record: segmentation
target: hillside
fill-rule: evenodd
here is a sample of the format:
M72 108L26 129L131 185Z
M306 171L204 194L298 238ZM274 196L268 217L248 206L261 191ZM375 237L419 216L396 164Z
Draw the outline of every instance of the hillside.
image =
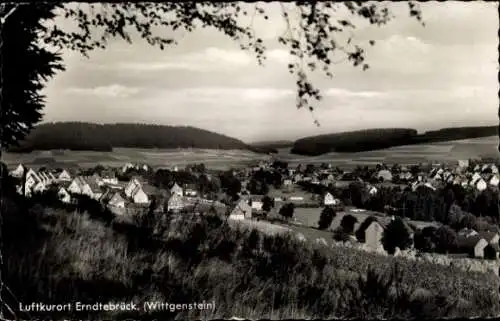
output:
M371 129L322 135L306 137L295 141L291 150L292 154L315 156L331 152L358 152L375 150L405 145L432 143L493 136L498 134L498 126L482 126L480 127L463 127L447 128L431 131L420 134L415 129L395 128L389 129L385 128L377 129Z
M15 152L29 152L33 150L55 150L59 149L80 150L111 151L113 147L132 148L189 148L212 149L247 149L258 152L258 148L251 147L237 139L202 129L186 126L172 126L141 124L98 124L79 122L59 122L57 123L47 123L37 126L20 146L8 151Z

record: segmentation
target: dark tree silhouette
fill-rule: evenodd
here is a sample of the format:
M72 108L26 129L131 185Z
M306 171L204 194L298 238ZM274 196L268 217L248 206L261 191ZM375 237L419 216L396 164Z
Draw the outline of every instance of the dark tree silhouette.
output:
M434 227L430 226L431 227L426 227L420 231L419 231L415 234L414 239L415 248L420 251L425 252L433 252L436 246L434 242L436 238L436 230L438 230Z
M294 214L295 207L293 203L289 203L285 204L280 208L279 213L282 216L286 218L292 218Z
M242 4L234 2L179 2L145 3L133 2L111 3L66 4L54 2L48 3L27 2L21 3L3 4L0 8L0 16L2 20L2 39L14 39L18 36L6 38L6 34L15 30L13 26L25 21L29 27L24 29L29 36L21 41L24 52L21 56L14 55L16 44L4 42L2 52L7 48L11 59L3 58L3 66L9 66L18 60L26 64L22 69L33 71L20 79L9 73L4 73L3 82L20 89L8 99L2 99L2 110L11 109L10 117L1 119L10 131L6 140L13 145L25 136L40 119L40 112L43 106L42 96L33 95L43 89L43 84L29 85L37 77L45 78L51 76L58 70L62 70L59 57L53 52L37 47L38 42L56 47L75 50L86 56L96 48L105 49L110 38L119 37L130 43L133 39L129 30L134 29L148 44L163 49L178 42L174 38L158 36L155 29L180 30L191 32L199 28L214 28L238 43L242 49L254 53L259 64L264 64L266 47L263 40L256 35L252 27L245 24L240 18L247 16L269 18L266 12L259 4ZM314 110L312 101L321 99L320 91L309 80L309 73L319 70L329 77L333 77L332 66L341 61L347 61L365 70L369 67L365 60L364 46L376 44L371 40L364 44L354 43L351 36L342 44L336 34L350 32L356 28L352 18L358 18L370 24L380 26L389 22L393 16L385 3L366 3L359 1L333 2L297 1L293 3L280 3L283 18L287 26L287 32L278 38L279 43L288 49L293 58L288 65L289 70L297 79L297 107ZM59 17L76 21L77 30L65 31L56 24L43 28L40 23ZM422 21L420 10L415 2L408 2L410 16ZM36 60L22 59L27 53L26 42L28 38L31 50L38 53ZM339 18L338 12L341 8L350 12L350 19ZM31 95L22 91L30 88L34 91ZM339 54L345 57L339 61L335 61Z
M320 216L318 223L318 228L322 230L329 228L333 221L336 215L335 211L332 207L328 206L326 206L321 213Z
M351 215L345 215L342 219L340 225L343 231L348 234L350 235L354 233L355 224L359 222L358 221L357 218Z
M436 252L441 253L451 253L455 252L458 248L458 237L456 232L448 226L441 226L436 230L435 235L434 241L436 248L435 247Z
M1 95L0 99L1 103L1 147L8 147L16 144L27 135L42 118L41 110L44 106L45 98L41 93L46 81L60 71L64 70L60 55L43 48L38 42L40 33L45 31L42 23L55 17L54 13L49 6L42 4L33 4L29 6L19 6L16 10L4 11L8 5L3 4L3 12L4 18L1 27L1 47L0 54L1 74L0 81Z
M269 212L274 206L274 200L268 196L267 195L262 198L262 210L265 212Z
M404 223L401 218L397 217L389 223L385 230L383 234L382 241L384 248L388 253L393 254L397 246L401 250L407 249L412 243L408 229Z

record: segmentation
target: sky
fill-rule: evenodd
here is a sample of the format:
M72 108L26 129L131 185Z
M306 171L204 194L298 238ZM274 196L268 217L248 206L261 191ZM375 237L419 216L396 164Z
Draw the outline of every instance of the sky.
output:
M162 51L139 39L130 44L120 39L112 40L107 49L94 51L86 58L76 52L64 51L63 56L67 69L48 82L44 92L47 98L43 121L80 121L101 123L132 122L199 127L250 142L274 140L293 140L306 136L368 128L398 127L425 130L457 126L498 125L498 11L496 2L420 2L425 27L409 16L406 3L387 4L397 18L381 28L360 22L352 35L355 42L364 46L370 69L363 71L346 62L333 66L333 80L315 73L311 76L325 98L315 105L314 116L307 109L296 109L296 79L288 73L287 66L291 59L286 48L275 41L286 28L278 3L261 4L269 16L268 20L256 18L253 22L255 33L263 39L267 47L265 66L259 66L254 56L241 50L238 44L213 29L198 29L191 33L173 33L179 44ZM71 21L57 21L64 28L71 28ZM368 46L368 40L376 40L375 46ZM314 119L318 119L320 126L314 125ZM160 30L170 35L171 30Z

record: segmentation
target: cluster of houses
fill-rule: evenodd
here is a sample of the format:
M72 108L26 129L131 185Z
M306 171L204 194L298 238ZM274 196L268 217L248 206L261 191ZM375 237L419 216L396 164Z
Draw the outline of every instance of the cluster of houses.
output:
M133 204L140 206L149 206L157 195L168 198L166 211L180 211L186 207L189 199L201 199L194 189L179 186L176 182L168 191L159 190L139 177L135 177L126 183L119 182L113 171L102 171L99 175L83 176L65 169L59 170L42 170L36 171L21 164L10 173L13 177L23 178L24 184L18 185L18 192L28 196L35 192L42 192L50 187L55 187L62 202L69 203L73 201L72 195L86 195L113 209L123 209ZM435 190L443 183L451 183L483 191L489 187L498 187L500 182L499 169L495 164L482 164L471 167L468 161L459 161L457 168L448 168L444 166L435 166L427 173L421 172L415 175L405 166L395 169L380 168L373 176L380 182L392 182L396 176L405 185L415 189L422 185ZM307 173L298 169L281 169L283 194L272 199L280 205L286 202L299 203L304 201L304 197L294 194L297 182L307 182L328 186L342 182L350 173L341 173L329 166ZM262 162L257 166L251 167L232 172L242 181L242 199L230 210L229 219L238 220L252 219L253 213L262 211L262 196L257 198L245 197L246 184L254 171L271 170L271 162ZM478 258L490 256L489 251L497 256L500 251L498 243L498 234L472 231L460 231L459 236L460 247L470 249L472 254ZM383 232L390 221L385 216L370 223L365 232L365 243L375 250L380 249ZM329 193L325 193L318 206L339 206L341 201ZM121 169L124 173L131 169L149 171L148 165L126 164ZM369 194L373 195L378 192L376 184L366 183ZM350 180L363 181L359 178L355 177ZM412 235L415 229L409 228Z
M160 196L164 196L168 198L167 211L178 211L184 209L186 202L184 197L195 197L197 192L187 188L186 192L176 183L165 193L146 182L141 177L134 177L128 183L124 184L118 181L113 171L103 171L100 175L96 173L90 176L72 175L67 169L59 170L42 170L36 171L31 168L28 169L21 164L17 168L10 172L11 176L21 179L21 183L17 188L18 193L23 194L29 197L34 193L39 192L43 192L51 188L56 188L60 200L65 203L72 203L74 199L71 195L85 195L101 203L111 209L124 209L128 206L133 204L139 206L149 206L154 198Z

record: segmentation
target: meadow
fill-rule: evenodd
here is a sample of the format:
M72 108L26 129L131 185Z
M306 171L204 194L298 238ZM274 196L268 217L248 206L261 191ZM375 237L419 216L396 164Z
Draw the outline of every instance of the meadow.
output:
M148 149L116 148L111 152L71 151L39 151L23 154L2 152L2 160L10 167L15 166L21 162L30 166L73 166L90 167L98 164L112 166L121 166L125 163L147 163L154 167L184 166L190 163L203 163L209 168L224 170L233 167L244 166L256 161L269 159L269 156L245 150L176 149ZM318 156L302 156L291 154L289 149L281 149L276 157L284 161L288 161L291 165L328 162L343 168L348 168L357 166L372 165L383 162L388 163L410 164L435 161L440 162L456 161L462 159L485 157L497 157L498 136L428 144L402 146L368 152L348 153L330 153Z
M84 302L149 301L158 300L171 302L216 301L216 309L207 311L114 313L64 313L49 315L54 319L70 318L75 319L205 319L239 317L252 319L271 318L424 318L495 316L500 312L498 292L499 280L492 274L465 272L458 269L422 262L409 261L403 258L387 257L351 249L325 247L309 242L301 242L291 235L280 233L259 233L250 226L240 227L225 224L217 217L185 214L167 217L145 226L141 225L118 228L116 224L108 224L82 213L44 207L21 200L5 200L2 204L5 214L5 282L21 302L67 302L68 298ZM48 318L47 314L17 315L23 319Z

